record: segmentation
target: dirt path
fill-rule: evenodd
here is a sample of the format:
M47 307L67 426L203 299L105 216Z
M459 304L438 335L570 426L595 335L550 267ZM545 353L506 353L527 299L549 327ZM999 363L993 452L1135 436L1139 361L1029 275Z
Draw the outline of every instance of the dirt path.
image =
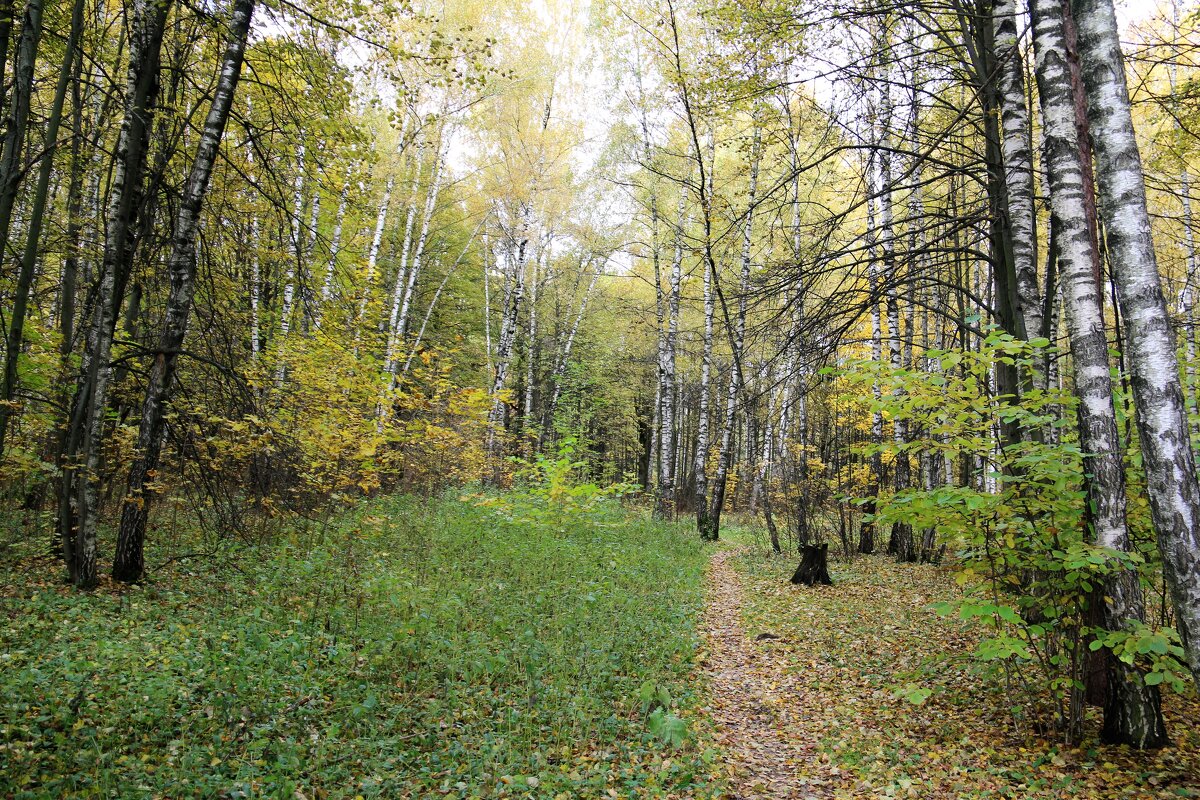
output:
M820 774L820 764L812 764L814 744L810 738L802 735L805 698L794 675L787 674L766 647L747 640L741 624L742 591L740 578L729 562L738 552L725 550L714 554L709 575L708 602L702 623L709 650L702 665L710 683L712 698L711 710L726 757L732 768L731 797L747 800L773 798L824 798L833 796L811 773Z

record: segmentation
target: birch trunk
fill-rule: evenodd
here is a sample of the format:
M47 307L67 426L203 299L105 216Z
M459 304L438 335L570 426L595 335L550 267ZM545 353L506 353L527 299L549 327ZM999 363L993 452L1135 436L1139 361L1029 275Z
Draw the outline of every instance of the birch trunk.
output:
M511 281L511 290L505 293L505 302L498 339L494 373L491 388L492 406L489 412L489 427L487 445L492 473L490 477L493 484L499 484L502 474L503 443L500 435L503 431L505 419L505 403L502 394L508 377L519 314L524 294L524 275L528 244L527 234L529 209L524 209L523 234L517 244L515 259L510 256L507 260L506 269L510 270L507 280Z
M2 150L0 154L0 253L7 253L14 209L25 170L25 139L28 133L30 112L34 90L34 75L42 31L43 0L28 0L17 45L16 60Z
M707 463L709 444L709 420L710 388L713 354L713 327L715 310L713 293L716 265L712 249L712 203L713 171L715 167L715 136L710 130L708 139L709 169L706 174L698 143L695 143L700 170L701 204L704 228L704 258L703 297L704 315L700 391L697 413L697 436L694 456L695 486L695 498L698 530L702 539L707 540L711 539L711 527L709 522Z
M1186 164L1180 172L1181 203L1182 207L1186 265L1185 281L1179 296L1179 313L1182 320L1185 354L1185 382L1183 387L1185 407L1189 416L1189 429L1193 434L1200 433L1200 398L1197 393L1196 370L1196 327L1194 319L1194 295L1192 282L1200 272L1200 259L1197 255L1194 222L1190 193L1191 177ZM1172 101L1172 113L1177 116L1180 112L1177 101L1177 64L1173 61L1169 66L1168 75ZM1171 0L1173 45L1179 47L1179 0Z
M144 570L143 547L146 523L153 494L148 488L158 467L166 408L171 395L178 356L183 343L193 301L197 266L196 241L201 209L239 81L255 0L235 0L231 13L229 41L222 61L211 107L204 124L195 159L188 177L173 231L171 252L168 261L170 284L166 316L149 376L139 429L136 458L130 468L127 491L123 507L112 573L114 579L129 582L141 580Z
M355 167L351 165L347 178L343 185L340 195L330 242L330 251L321 293L321 306L318 316L318 323L326 305L331 301L337 281L337 263L341 245L345 215L347 210L352 177Z
M1063 9L1060 0L1030 0L1036 55L1036 72L1042 104L1052 210L1055 220L1059 270L1074 368L1075 392L1080 399L1079 422L1090 521L1096 544L1117 550L1129 549L1124 474L1112 392L1100 286L1093 271L1085 195L1086 187L1075 123L1075 101L1067 56ZM1156 687L1145 686L1133 670L1116 658L1109 657L1109 694L1105 710L1104 739L1144 748L1162 746L1167 740ZM1136 574L1123 570L1105 581L1104 624L1113 631L1145 616Z
M703 296L704 320L699 398L697 412L697 435L694 455L695 495L698 528L702 539L711 539L711 530L708 519L709 508L708 501L707 460L709 445L709 418L710 388L713 354L713 329L715 309L712 288L712 274L715 266L711 259L706 259L703 280Z
M528 440L525 446L531 446L530 431L533 412L536 371L538 333L538 293L549 243L549 236L545 236L538 257L530 261L530 269L528 303L528 331L526 345L526 369L521 422L523 434Z
M422 267L424 252L428 239L430 225L436 206L444 174L445 159L439 147L434 154L433 174L432 181L423 211L420 233L411 255L411 263L402 282L398 276L398 287L403 282L403 290L398 308L393 304L393 314L390 319L391 327L389 334L386 367L391 377L391 387L395 387L395 370L400 345L406 332L409 317L413 302L417 280Z
M1200 497L1174 343L1156 261L1146 203L1144 175L1133 124L1116 19L1111 0L1079 0L1074 3L1084 81L1088 95L1088 117L1094 139L1102 211L1117 284L1120 309L1127 326L1128 352L1142 453L1153 519L1176 614L1176 621L1193 675L1200 681Z
M287 265L285 273L282 302L280 306L279 335L276 350L276 365L274 383L277 388L282 384L286 371L286 349L294 308L297 272L302 263L304 245L302 238L305 173L305 145L302 139L298 145L296 155L297 171L294 183L293 211L290 218L291 254L286 260Z
M751 159L746 212L743 228L739 293L737 315L731 343L730 377L727 386L725 410L718 460L708 518L709 528L707 538L714 540L719 538L720 521L724 506L728 474L732 464L733 450L733 438L738 400L743 385L742 366L742 355L745 338L747 307L751 270L753 223L757 200L757 188L761 150L761 130L755 122L750 155Z
M406 215L404 233L401 249L401 259L393 289L388 324L388 336L385 365L385 373L391 373L391 365L392 354L396 349L396 332L408 285L409 262L413 258L412 249L412 235L418 210L418 201L420 190L420 179L423 168L424 141L418 145L413 181ZM437 170L436 151L434 169Z
M675 244L667 300L667 329L663 344L661 367L661 386L660 441L661 467L659 477L659 494L658 515L665 519L674 519L676 508L676 352L679 325L686 200L686 195L681 186L677 210L675 230Z
M1024 83L1024 68L1019 45L1016 0L998 0L993 11L994 40L998 70L998 91L1001 110L1001 125L1004 177L1007 187L1007 212L1016 281L1017 311L1022 320L1026 339L1036 338L1042 330L1042 305L1036 265L1036 239L1031 124ZM1035 388L1044 386L1044 378L1037 372L1032 376Z
M132 5L125 113L117 141L106 216L106 235L97 290L82 365L82 376L74 398L67 440L65 464L71 477L63 483L64 507L70 510L63 518L64 541L72 555L68 565L75 586L88 590L96 585L100 450L112 367L110 359L117 314L129 273L149 143L149 133L158 86L159 60L170 3L140 0Z
M869 261L868 270L868 301L870 308L871 338L871 361L876 364L882 364L882 322L879 302L880 286L879 249L878 244L879 234L875 212L877 207L875 166L877 162L877 148L873 148L868 152L867 173L867 256ZM875 552L875 538L876 526L873 519L883 478L882 454L879 449L883 441L883 417L879 405L882 399L882 388L877 378L872 384L872 397L875 402L870 431L870 436L873 447L869 462L869 482L866 488L866 502L863 506L864 518L859 531L859 554L870 554Z
M482 260L482 266L484 293L484 318L485 350L487 366L487 374L491 376L493 368L493 349L492 345L491 320L490 271L488 259L491 252L489 234L487 228L487 222L486 217L484 221Z

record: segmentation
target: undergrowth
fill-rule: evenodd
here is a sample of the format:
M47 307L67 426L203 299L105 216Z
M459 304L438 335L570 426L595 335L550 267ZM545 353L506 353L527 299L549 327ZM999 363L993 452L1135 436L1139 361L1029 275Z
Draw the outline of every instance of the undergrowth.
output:
M139 588L82 594L31 578L53 572L44 561L17 560L4 567L0 628L0 797L33 797L670 797L715 796L712 748L687 679L693 664L705 553L688 531L653 522L606 499L569 518L506 517L470 501L395 498L279 542L236 550L219 560L180 562ZM681 721L667 735L647 717L665 710L645 704L647 688Z

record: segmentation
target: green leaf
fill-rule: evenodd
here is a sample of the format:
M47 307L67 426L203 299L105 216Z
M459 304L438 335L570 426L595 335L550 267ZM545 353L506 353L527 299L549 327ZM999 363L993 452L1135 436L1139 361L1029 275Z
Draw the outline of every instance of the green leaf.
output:
M647 718L647 728L652 734L671 747L680 747L686 742L688 729L686 721L659 708Z

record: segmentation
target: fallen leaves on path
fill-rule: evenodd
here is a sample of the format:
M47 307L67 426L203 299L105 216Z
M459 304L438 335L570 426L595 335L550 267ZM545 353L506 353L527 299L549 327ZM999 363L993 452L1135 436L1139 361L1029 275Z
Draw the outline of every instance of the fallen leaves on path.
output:
M804 723L800 717L805 711L805 694L794 677L758 643L773 641L773 634L760 634L756 643L748 642L741 624L742 594L740 575L728 564L735 552L726 550L714 554L709 577L709 603L702 622L708 648L703 665L712 700L709 712L718 727L718 737L732 773L730 788L737 798L823 798L832 796L812 771L813 741L797 735Z
M935 616L928 603L952 597L956 590L948 570L897 563L879 555L832 564L834 587L793 587L786 582L794 563L745 551L725 551L714 556L710 576L710 605L704 623L709 642L707 671L713 697L712 710L733 776L731 797L750 798L1107 798L1200 798L1200 705L1195 696L1164 695L1164 712L1175 746L1149 754L1097 742L1099 710L1089 709L1087 738L1077 747L1063 746L1051 733L1037 734L1028 720L1021 726L1012 712L1013 699L996 676L985 676L969 655L977 640L969 626ZM897 693L904 688L923 690L924 701L917 706Z

